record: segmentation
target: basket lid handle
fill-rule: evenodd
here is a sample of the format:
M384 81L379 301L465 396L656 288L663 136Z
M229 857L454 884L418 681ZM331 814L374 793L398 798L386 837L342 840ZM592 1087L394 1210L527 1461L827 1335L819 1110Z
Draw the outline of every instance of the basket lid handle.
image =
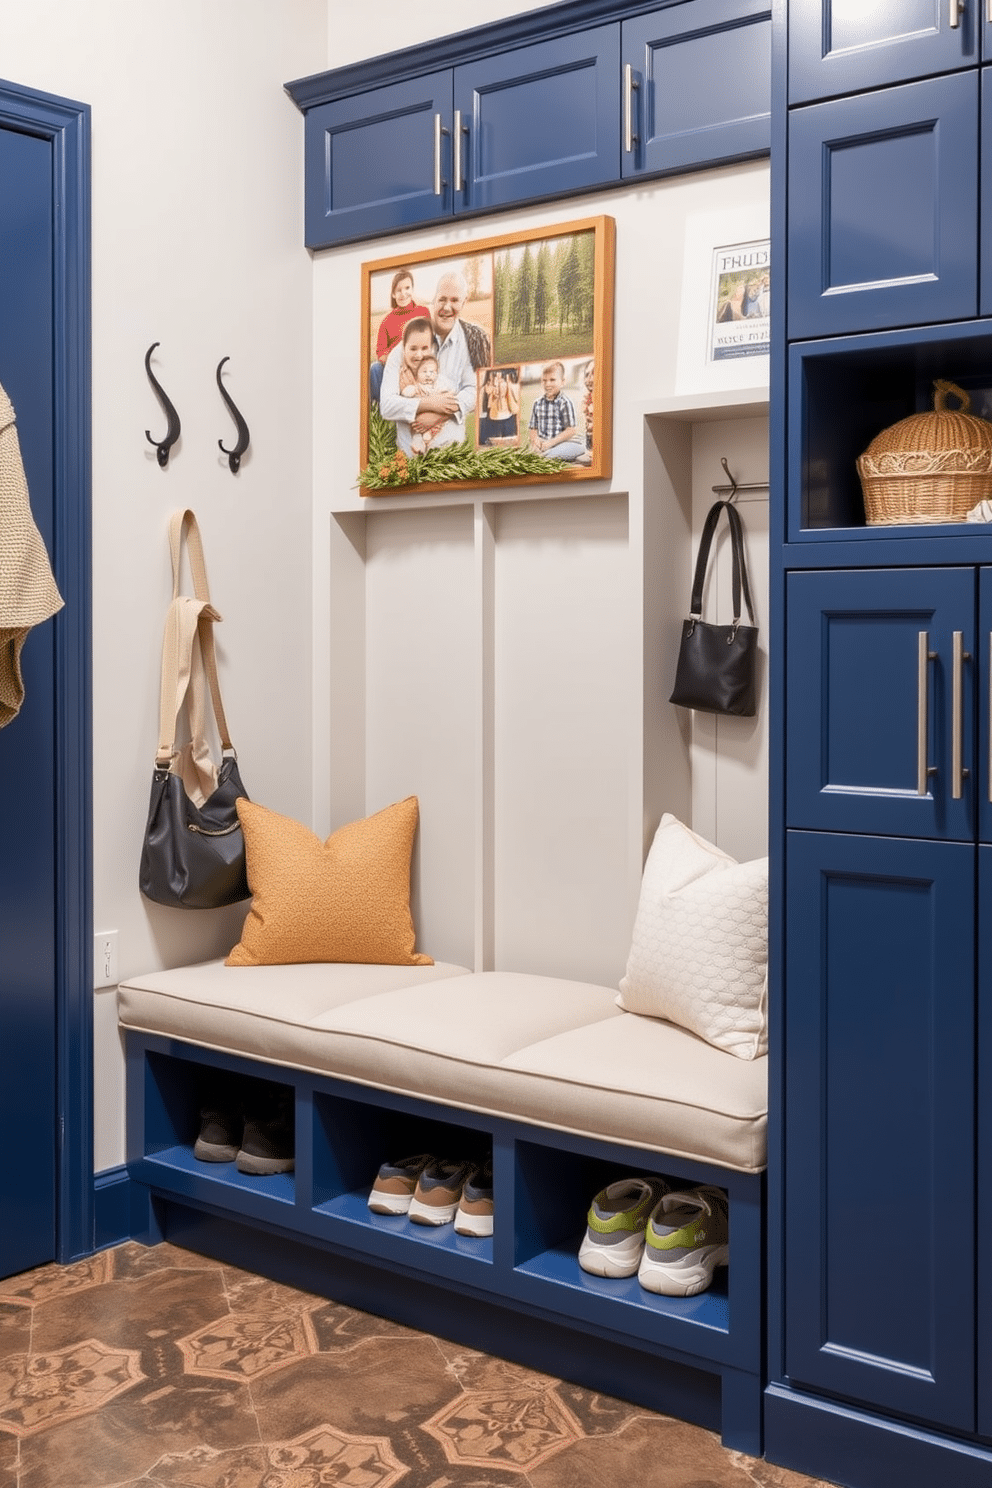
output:
M934 404L935 410L941 412L946 411L947 396L953 395L960 400L960 411L965 412L971 407L970 395L964 390L952 382L938 378L934 384Z

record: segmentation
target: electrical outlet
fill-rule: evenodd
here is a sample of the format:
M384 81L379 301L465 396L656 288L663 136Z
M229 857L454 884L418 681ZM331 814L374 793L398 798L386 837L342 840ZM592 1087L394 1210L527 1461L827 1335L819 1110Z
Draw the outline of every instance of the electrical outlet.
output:
M104 987L114 986L119 982L118 965L118 930L96 932L94 939L94 987L98 989Z

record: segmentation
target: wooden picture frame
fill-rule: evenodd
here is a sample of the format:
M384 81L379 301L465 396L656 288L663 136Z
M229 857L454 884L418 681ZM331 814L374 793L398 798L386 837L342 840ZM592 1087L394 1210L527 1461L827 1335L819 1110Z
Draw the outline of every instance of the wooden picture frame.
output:
M359 487L369 497L417 491L605 479L612 472L612 367L615 222L601 216L398 256L362 264L362 300Z

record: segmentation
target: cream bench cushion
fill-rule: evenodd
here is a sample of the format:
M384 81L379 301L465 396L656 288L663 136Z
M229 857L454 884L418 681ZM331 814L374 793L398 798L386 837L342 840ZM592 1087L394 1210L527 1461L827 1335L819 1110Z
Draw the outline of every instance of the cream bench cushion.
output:
M672 1024L623 1011L616 1004L616 988L523 973L474 973L450 963L411 967L310 964L233 968L216 962L131 978L118 989L121 1026L283 1066L337 1077L482 1114L495 1115L749 1172L766 1166L767 1058L742 1061Z

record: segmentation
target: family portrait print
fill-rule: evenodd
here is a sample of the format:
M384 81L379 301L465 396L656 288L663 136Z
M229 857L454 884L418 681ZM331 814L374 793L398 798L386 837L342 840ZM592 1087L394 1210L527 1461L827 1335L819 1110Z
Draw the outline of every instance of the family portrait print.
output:
M613 219L597 218L439 249L423 256L363 264L361 439L363 465L357 481L366 496L445 484L454 487L608 476L611 463L611 391Z

